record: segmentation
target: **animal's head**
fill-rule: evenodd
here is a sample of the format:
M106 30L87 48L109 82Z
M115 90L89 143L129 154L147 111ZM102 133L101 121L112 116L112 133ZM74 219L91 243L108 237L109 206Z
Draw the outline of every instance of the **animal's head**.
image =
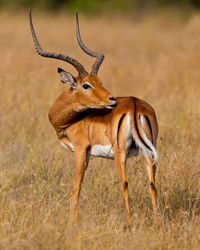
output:
M114 108L116 105L116 98L103 87L101 81L97 75L99 68L102 63L104 59L104 55L100 53L92 51L86 47L82 40L80 35L78 17L76 12L76 29L77 39L80 46L83 51L89 55L96 58L96 60L93 65L90 74L86 71L82 64L81 64L75 59L65 55L51 52L47 52L42 49L36 36L32 22L31 11L30 12L30 24L33 40L38 54L42 56L61 60L65 61L69 63L75 67L78 72L78 76L76 78L70 73L58 67L58 72L60 76L61 81L71 88L71 93L78 98L78 100L81 104L86 106L89 108Z

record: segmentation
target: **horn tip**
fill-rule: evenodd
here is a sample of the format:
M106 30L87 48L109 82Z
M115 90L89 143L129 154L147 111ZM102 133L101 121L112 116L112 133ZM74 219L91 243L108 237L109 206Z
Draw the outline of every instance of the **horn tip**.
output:
M32 16L31 7L29 10L29 15L30 25L32 25Z
M76 10L76 21L78 27L79 21L78 16L78 12Z

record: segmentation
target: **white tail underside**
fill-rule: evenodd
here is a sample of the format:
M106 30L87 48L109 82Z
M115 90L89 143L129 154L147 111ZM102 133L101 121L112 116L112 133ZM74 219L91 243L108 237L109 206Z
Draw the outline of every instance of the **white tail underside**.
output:
M138 138L138 136L134 135L133 131L132 134L132 135L134 139L137 146L142 150L143 154L145 157L146 159L149 155L152 160L152 161L154 165L158 158L158 156L157 152L154 146L148 138L144 130L142 128L141 133L142 131L142 136L146 143L150 148L151 150L148 149ZM128 115L128 120L131 127L131 122L130 113ZM141 119L141 127L143 123L143 119L144 119L142 115L140 115Z

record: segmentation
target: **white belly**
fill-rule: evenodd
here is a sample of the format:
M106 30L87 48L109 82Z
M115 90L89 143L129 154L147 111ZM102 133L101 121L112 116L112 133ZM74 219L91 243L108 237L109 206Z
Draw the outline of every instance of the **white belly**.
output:
M101 157L107 158L114 159L114 154L112 148L112 146L110 145L103 145L105 146L99 145L95 145L93 146L92 146L91 150L91 154L92 156Z
M103 145L95 145L93 146L92 146L90 154L92 156L98 157L102 157L112 159L114 159L114 155L111 145L107 145L101 146ZM73 152L74 147L73 147L72 143L69 143L69 145L71 148L71 149L66 146L65 144L60 141L61 145L66 149Z

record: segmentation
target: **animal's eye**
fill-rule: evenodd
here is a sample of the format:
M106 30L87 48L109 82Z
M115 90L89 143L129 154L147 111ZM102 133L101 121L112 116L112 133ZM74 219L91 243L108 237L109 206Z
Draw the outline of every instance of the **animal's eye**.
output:
M91 86L87 84L84 84L83 87L85 89L91 88Z

